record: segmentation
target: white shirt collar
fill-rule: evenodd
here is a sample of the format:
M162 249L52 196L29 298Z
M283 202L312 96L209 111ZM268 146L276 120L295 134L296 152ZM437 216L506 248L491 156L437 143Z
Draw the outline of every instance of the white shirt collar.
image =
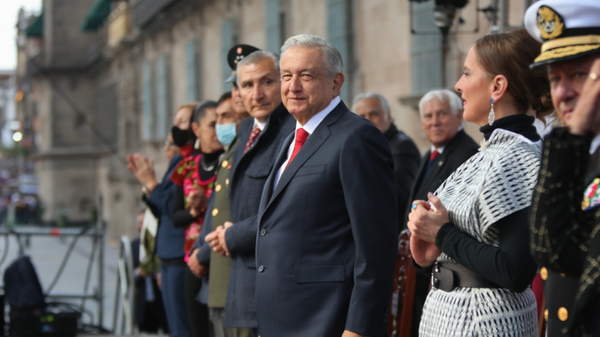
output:
M446 145L440 146L442 147L437 148L432 145L430 149L431 152L434 152L432 151L437 150L439 154L442 154L444 150Z
M336 96L329 104L327 107L310 118L303 126L298 122L296 122L296 126L295 130L302 128L310 135L311 135L328 114L339 104L341 100L339 96Z
M258 126L258 127L261 131L261 133L264 129L266 125L266 122L259 122L255 117L254 122L254 126Z

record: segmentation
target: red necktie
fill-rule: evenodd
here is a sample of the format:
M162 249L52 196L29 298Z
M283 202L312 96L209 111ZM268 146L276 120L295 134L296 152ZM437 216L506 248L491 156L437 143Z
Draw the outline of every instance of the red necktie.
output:
M429 160L430 160L430 162L434 160L439 154L440 153L436 150L432 151L434 152L431 152Z
M251 132L251 133L245 147L245 152L249 151L248 150L253 144L256 140L260 134L261 132L260 128L256 125L255 125Z
M297 129L296 137L293 151L290 157L286 166L286 168L287 168L294 158L306 141L309 135L307 131L306 131L302 128Z

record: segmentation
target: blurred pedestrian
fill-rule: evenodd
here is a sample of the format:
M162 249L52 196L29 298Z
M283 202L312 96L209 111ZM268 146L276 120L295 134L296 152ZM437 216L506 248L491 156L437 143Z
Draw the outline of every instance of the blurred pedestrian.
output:
M169 332L167 320L162 300L162 296L157 281L157 277L159 269L157 258L149 257L155 262L150 266L140 266L140 247L143 245L141 237L144 222L145 210L138 213L136 220L136 229L139 236L131 241L131 247L133 260L135 289L134 292L134 305L135 321L140 332L157 333L160 329L165 333Z
M218 103L212 101L204 101L194 108L189 130L193 135L188 142L198 144L191 153L183 158L174 171L171 177L175 184L174 197L172 211L172 222L175 227L184 227L186 231L184 247L184 262L188 262L192 248L203 226L206 207L214 186L215 173L220 155L223 151L216 134L215 128L217 116L215 111ZM196 299L202 288L202 278L208 271L207 267L194 272L188 267L185 272L185 283L186 307L193 337L205 337L209 334L208 311L207 306Z
M156 253L160 259L160 282L162 289L163 301L172 337L191 337L190 329L185 306L184 277L187 267L184 260L184 254L185 228L174 228L171 219L171 209L173 201L174 185L170 177L176 166L182 159L181 155L174 156L169 163L168 168L160 183L156 179L153 162L139 153L128 155L128 168L143 186L143 192L142 199L159 221L158 233L156 240ZM175 145L179 147L182 152L187 151L191 152L191 146L184 147L188 140L189 134L185 131L189 126L192 112L197 103L191 103L180 106L176 111L171 131ZM164 154L169 155L170 151Z
M418 149L412 139L398 128L392 120L391 111L389 104L383 95L376 93L365 93L360 94L355 97L352 109L357 115L367 118L370 121L383 133L391 149L394 162L394 179L398 204L398 219L399 229L405 228L406 210L408 209L410 190L413 184L417 174L420 162L420 154Z

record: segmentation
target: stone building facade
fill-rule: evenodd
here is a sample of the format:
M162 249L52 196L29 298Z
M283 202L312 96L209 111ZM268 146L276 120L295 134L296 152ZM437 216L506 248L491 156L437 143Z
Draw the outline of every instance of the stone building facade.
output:
M429 146L421 130L416 103L427 90L444 87L452 88L462 72L462 63L470 47L477 38L492 31L520 26L524 11L531 0L472 0L452 18L446 45L434 21L435 0L417 2L392 0L81 0L43 0L44 32L40 39L42 47L38 54L28 56L40 60L42 69L30 74L38 92L34 94L39 112L38 170L42 201L47 205L46 220L53 220L64 207L72 220L84 220L99 198L103 200L102 214L109 224L111 236L134 233L134 218L139 204L140 188L125 167L124 158L128 153L143 152L155 161L157 174L161 176L167 166L162 149L174 112L179 105L192 101L215 100L230 87L223 82L230 73L225 56L229 48L236 43L245 43L276 52L287 37L301 33L316 34L327 38L339 48L344 58L346 80L342 97L351 106L353 96L366 91L381 92L390 102L396 124L414 139L423 152ZM467 126L467 131L480 140L477 127ZM447 4L461 1L438 1Z

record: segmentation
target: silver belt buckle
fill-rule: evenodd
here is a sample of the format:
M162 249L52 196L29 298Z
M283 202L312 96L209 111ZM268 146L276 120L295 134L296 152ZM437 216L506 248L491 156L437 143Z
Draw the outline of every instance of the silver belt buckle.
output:
M437 260L434 264L431 276L431 288L433 289L437 289L438 284L439 286L439 281L436 277L436 273L439 273L439 266Z

